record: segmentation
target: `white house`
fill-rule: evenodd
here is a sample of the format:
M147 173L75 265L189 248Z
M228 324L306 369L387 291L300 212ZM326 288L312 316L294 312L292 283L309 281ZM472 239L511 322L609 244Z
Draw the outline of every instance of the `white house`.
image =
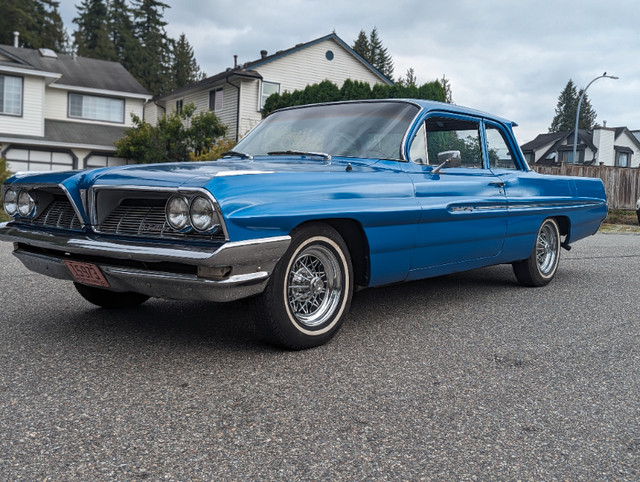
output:
M292 48L269 55L266 50L261 50L259 59L239 66L236 59L234 67L211 77L164 95L147 104L145 108L145 119L151 123L165 112L169 113L188 103L194 103L197 111L214 110L220 121L229 127L228 137L238 139L245 134L261 120L261 110L264 102L270 94L303 89L308 85L329 80L341 87L346 79L365 82L373 85L378 83L389 85L393 83L359 55L334 33L305 43L299 44Z
M122 164L126 161L114 157L114 141L123 136L125 128L131 126L131 112L143 117L144 105L152 96L118 63L55 53L48 49L31 49L0 45L0 154L8 160L8 169L14 172L28 170L60 170Z
M589 130L578 130L578 142L576 150L577 163L589 165L600 165L633 168L640 167L640 139L626 127L609 128L605 126ZM565 132L541 134L531 141L521 146L522 151L530 164L540 164L573 163L572 155L574 139L574 131Z

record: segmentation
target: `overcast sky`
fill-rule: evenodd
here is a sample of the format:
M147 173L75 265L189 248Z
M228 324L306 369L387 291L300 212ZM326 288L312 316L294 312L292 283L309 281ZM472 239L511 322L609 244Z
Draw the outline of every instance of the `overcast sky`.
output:
M494 113L517 122L516 134L521 144L547 131L552 120L559 95L570 78L581 88L606 71L620 80L600 79L589 88L588 95L600 125L605 121L609 127L625 126L640 130L640 6L636 0L554 0L550 1L486 0L370 0L366 2L343 0L247 0L163 0L171 7L164 12L168 35L176 39L183 31L194 49L198 64L210 77L233 65L233 55L238 54L240 63L259 59L262 48L272 53L334 32L351 46L360 30L368 32L377 27L380 38L395 62L394 77L403 76L409 67L414 67L419 84L445 76L451 81L454 103ZM60 0L60 10L67 29L73 31L77 0Z

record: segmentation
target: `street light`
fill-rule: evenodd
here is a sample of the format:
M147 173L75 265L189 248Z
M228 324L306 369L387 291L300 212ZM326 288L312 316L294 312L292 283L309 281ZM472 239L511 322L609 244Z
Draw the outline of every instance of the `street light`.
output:
M620 78L616 76L608 75L605 71L602 75L595 78L585 87L579 99L577 108L574 135L572 163L576 164L577 143L578 133L579 117L581 106L582 101L590 85L594 83L597 80L603 78L609 78L617 81Z

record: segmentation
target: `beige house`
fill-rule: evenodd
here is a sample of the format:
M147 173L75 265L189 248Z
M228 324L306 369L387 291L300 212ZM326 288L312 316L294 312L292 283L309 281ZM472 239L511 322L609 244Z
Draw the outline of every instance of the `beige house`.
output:
M131 112L142 117L145 103L151 99L149 93L118 63L60 54L47 49L31 49L0 45L0 154L7 159L9 171L23 171L62 170L123 164L125 160L114 157L114 142L123 136L126 128L131 126Z
M614 166L618 167L633 168L640 168L640 140L634 132L625 127L610 128L605 126L589 130L579 130L576 151L576 164ZM567 132L540 134L533 140L520 146L529 164L545 164L574 163L572 158L573 154L574 130Z
M234 67L211 77L159 97L145 106L145 120L152 123L165 112L169 113L188 103L195 103L196 111L213 110L221 121L229 128L228 137L236 139L242 137L261 120L261 110L265 100L270 94L303 89L308 85L329 79L340 87L347 78L372 84L389 84L393 83L366 61L334 33L325 36L270 55L266 50L260 51L260 59L239 65L236 59Z

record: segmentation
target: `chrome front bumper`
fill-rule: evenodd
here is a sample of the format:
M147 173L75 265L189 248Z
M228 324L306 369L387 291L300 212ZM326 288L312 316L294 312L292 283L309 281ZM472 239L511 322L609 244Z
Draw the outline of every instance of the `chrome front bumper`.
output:
M77 233L54 234L2 223L0 227L0 239L47 250L46 253L34 252L17 245L14 254L27 268L35 272L59 279L74 280L63 260L88 256L113 259L112 263L105 261L96 262L114 291L132 291L154 297L174 299L230 301L258 294L262 292L275 265L290 245L290 236L271 237L237 242L228 242L217 247L150 244L139 242L107 240L103 237ZM183 264L204 268L230 268L228 274L220 278L190 274L134 268L119 265L117 260L131 260L149 263L164 262Z

